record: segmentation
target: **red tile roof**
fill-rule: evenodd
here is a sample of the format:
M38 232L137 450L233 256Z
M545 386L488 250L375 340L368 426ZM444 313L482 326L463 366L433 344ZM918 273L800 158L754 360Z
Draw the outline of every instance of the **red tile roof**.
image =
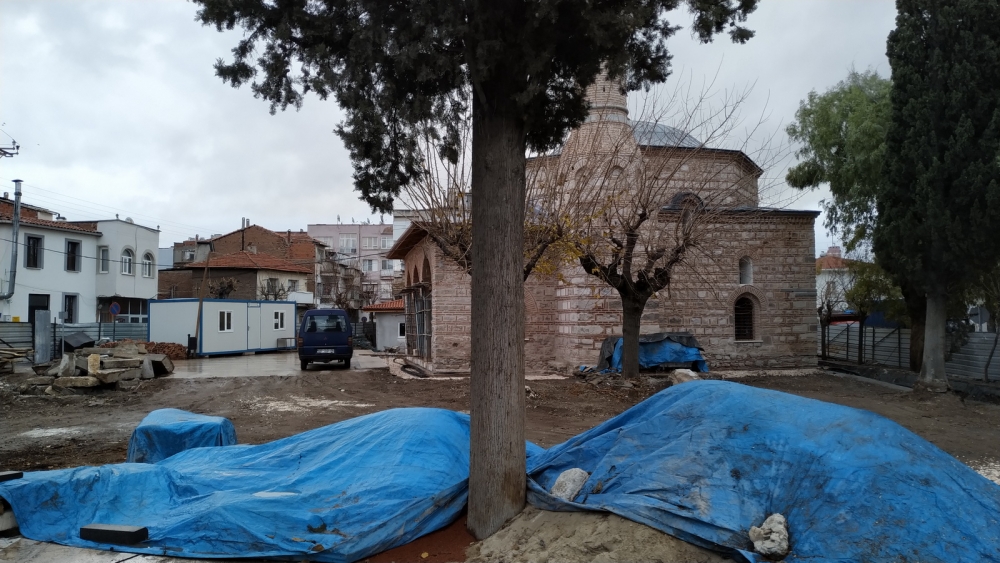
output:
M816 259L816 268L817 272L825 270L838 269L845 269L850 261L838 256L826 255Z
M71 231L88 233L96 235L100 234L96 229L95 223L79 224L62 221L57 221L47 220L30 217L26 217L22 215L20 219L20 224ZM12 221L12 216L8 215L0 214L0 222L8 223Z
M363 307L362 310L366 312L403 312L405 309L405 303L404 299L395 299L397 300L387 301L370 305Z
M308 274L313 273L313 268L271 255L265 254L256 254L244 251L231 254L216 256L212 255L208 263L209 268L246 269L282 271ZM198 262L185 265L186 269L204 268L207 262Z

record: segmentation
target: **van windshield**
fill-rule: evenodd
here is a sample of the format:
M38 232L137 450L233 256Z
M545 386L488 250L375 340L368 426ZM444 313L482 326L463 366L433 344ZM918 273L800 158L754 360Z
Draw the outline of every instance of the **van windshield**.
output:
M345 318L340 315L315 315L307 317L306 326L305 332L344 332L346 328Z

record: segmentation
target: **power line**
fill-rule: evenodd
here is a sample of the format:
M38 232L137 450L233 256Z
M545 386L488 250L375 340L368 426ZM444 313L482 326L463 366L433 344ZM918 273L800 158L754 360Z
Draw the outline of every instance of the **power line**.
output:
M117 211L130 216L141 217L155 221L159 224L183 228L184 232L190 230L211 232L218 229L212 229L163 219L153 216L132 212L123 208L119 208L108 206L100 206L92 201L71 196L33 184L24 183L23 186L53 195L37 195L36 197L43 200L47 199L52 200L63 206L73 208L77 210L83 209L90 213L107 213L111 211ZM6 180L10 178L1 178Z

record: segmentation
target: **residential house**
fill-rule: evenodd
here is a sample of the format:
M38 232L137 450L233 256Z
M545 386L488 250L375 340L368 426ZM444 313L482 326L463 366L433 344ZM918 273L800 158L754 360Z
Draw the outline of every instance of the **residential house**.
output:
M393 282L396 277L401 275L401 268L397 261L389 259L386 254L394 242L393 225L347 224L309 224L307 228L308 235L323 243L336 254L338 262L359 269L362 273L361 299L368 303L376 303L393 299Z
M397 350L406 350L405 302L403 298L365 306L362 310L375 324L375 346L377 350L384 351L389 348Z
M316 282L323 269L322 262L326 259L325 246L311 237L303 231L294 232L290 230L283 232L276 232L257 225L246 224L243 228L224 234L217 234L207 239L196 237L174 244L173 252L174 260L174 270L185 271L191 264L205 262L210 251L214 259L220 256L230 255L245 252L252 254L272 256L309 269L310 272L305 283L295 291L312 293L313 305L319 305ZM187 274L168 274L164 276L160 291L161 298L169 298L191 291L186 282Z
M156 296L157 279L156 256L160 230L135 224L131 219L120 219L89 221L69 221L53 211L22 203L19 222L18 253L13 296L0 304L0 314L4 321L33 322L35 310L50 310L55 322L76 323L96 322L99 317L106 322L111 322L110 305L117 302L121 311L115 320L119 322L145 322L148 314L147 300ZM12 225L14 203L6 193L0 201L0 239L6 242L0 255L3 291L8 291L11 277Z
M848 266L850 260L843 258L841 248L837 246L830 246L828 250L822 253L820 257L815 260L816 268L816 277L817 307L824 307L828 302L832 313L842 313L848 309L848 305L846 301L846 292L851 288L851 278L848 272Z
M229 254L217 255L213 253L208 261L194 262L160 273L173 284L167 288L161 287L160 295L162 299L206 297L251 300L292 300L307 308L313 306L313 294L305 288L313 270L311 266L271 255L242 251ZM229 292L219 287L228 280L234 281ZM201 289L203 279L206 291L202 294Z
M705 349L705 355L712 368L781 367L815 366L817 334L813 223L819 212L760 207L757 182L762 170L742 151L706 148L686 133L662 124L629 121L626 99L620 88L603 77L587 89L592 111L586 121L569 136L560 153L529 161L528 169L568 158L576 167L603 158L601 136L615 130L615 142L632 143L630 150L640 150L648 170L663 170L658 159L687 159L683 167L669 169L671 175L662 179L675 192L663 202L662 214L676 213L672 202L680 197L699 202L710 197L728 206L717 214L697 256L673 269L671 290L662 292L647 303L641 325L641 333L684 331L693 333ZM565 264L554 275L532 274L524 286L526 369L530 372L571 369L596 363L604 338L622 333L622 305L616 291L574 263ZM412 361L433 373L468 373L470 360L471 305L469 276L452 260L443 255L416 218L385 256L404 261L407 349ZM712 170L711 182L702 184L694 174ZM598 181L576 173L581 182ZM700 195L690 191L695 184Z

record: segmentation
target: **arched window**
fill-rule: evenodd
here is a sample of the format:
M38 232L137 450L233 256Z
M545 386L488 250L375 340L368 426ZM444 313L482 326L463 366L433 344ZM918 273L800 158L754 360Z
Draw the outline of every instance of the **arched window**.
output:
M753 284L753 269L751 257L744 257L739 260L739 283L742 285L749 285Z
M124 249L121 255L121 273L125 275L132 275L133 271L134 253L129 249Z
M153 265L154 261L153 257L151 253L147 252L148 253L144 253L142 260L142 276L148 278L153 278Z
M428 259L425 256L423 263L421 281L426 284L431 284L431 267Z
M752 300L747 297L741 297L735 303L734 309L735 325L735 340L742 341L754 340L754 305Z

